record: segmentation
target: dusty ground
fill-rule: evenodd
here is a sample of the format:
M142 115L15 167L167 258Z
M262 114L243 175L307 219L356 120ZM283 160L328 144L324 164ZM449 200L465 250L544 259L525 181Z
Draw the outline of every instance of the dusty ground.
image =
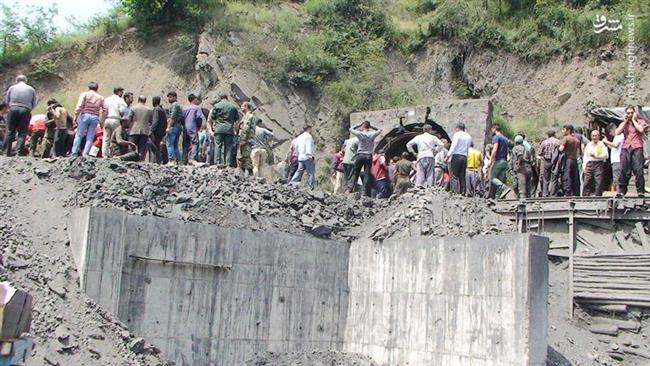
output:
M66 220L71 208L79 206L111 207L142 215L154 215L185 220L332 237L351 240L357 237L401 237L405 235L434 235L430 228L417 224L423 216L422 206L437 202L447 212L466 212L465 216L451 213L444 231L449 234L481 235L493 231L511 231L512 225L491 213L487 201L458 198L445 192L414 190L399 198L383 201L360 199L355 196L336 196L239 177L232 171L213 168L167 167L100 160L60 159L55 161L9 158L0 158L0 239L3 258L2 277L33 294L35 301L34 332L38 346L31 365L96 365L100 364L131 365L159 365L164 363L155 356L156 349L130 334L121 322L103 311L78 289L78 279L67 245ZM550 365L648 365L647 359L625 355L621 362L610 358L607 351L626 345L648 353L647 320L641 312L630 312L630 316L641 318L644 327L637 332L623 332L618 337L598 336L586 330L592 316L578 309L573 320L568 320L567 284L567 264L550 262L549 329ZM261 355L252 362L285 365L288 360L300 360L301 364L313 364L309 354L295 355ZM480 217L471 230L462 224L464 217ZM326 354L327 359L338 360L335 352Z

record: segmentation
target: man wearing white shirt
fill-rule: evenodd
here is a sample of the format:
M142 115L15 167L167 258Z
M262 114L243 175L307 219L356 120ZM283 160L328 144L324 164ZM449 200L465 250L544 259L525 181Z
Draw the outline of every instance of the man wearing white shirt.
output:
M450 164L450 175L451 180L450 185L452 190L456 193L465 194L466 190L466 179L467 157L468 151L472 144L472 138L465 130L465 123L457 123L449 151L448 160Z
M296 138L296 147L298 159L298 169L294 174L290 182L292 184L298 184L302 179L303 173L306 171L308 175L308 184L312 191L315 187L315 172L314 149L314 142L311 133L313 128L309 125L306 125L303 129L304 132Z
M114 94L104 99L104 107L107 112L107 115L102 125L103 132L102 137L103 137L102 144L102 157L106 158L110 157L110 140L114 130L120 126L120 119L127 116L123 114L127 107L126 103L122 97L124 89L118 86L114 88Z
M416 172L415 185L419 187L422 186L429 187L433 186L434 180L434 169L435 165L434 158L436 154L441 148L443 144L436 136L432 135L432 126L426 123L423 127L423 133L415 137L407 143L406 147L409 152L414 155L417 155ZM417 153L415 152L414 147L417 147Z
M610 123L607 127L608 135L614 136L611 142L606 138L601 141L610 148L610 160L612 171L612 181L615 187L619 179L621 170L620 158L622 146L624 139L624 135L620 134L616 135L616 124Z
M585 163L584 174L583 196L589 196L591 195L602 196L604 188L604 183L606 163L608 155L608 150L604 143L600 139L600 134L598 130L593 130L590 135L591 140L585 147L583 159Z

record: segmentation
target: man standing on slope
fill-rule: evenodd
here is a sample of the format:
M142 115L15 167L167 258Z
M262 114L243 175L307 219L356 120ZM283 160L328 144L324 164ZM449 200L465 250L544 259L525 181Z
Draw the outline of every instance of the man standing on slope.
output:
M540 145L539 157L542 167L542 197L554 196L556 193L556 183L557 179L553 173L553 168L558 157L559 140L555 137L556 133L554 129L547 132L547 138Z
M155 150L156 155L155 158L155 163L162 164L165 160L166 153L161 152L161 144L167 128L167 115L164 109L161 105L161 96L153 96L152 101L153 111L150 138Z
M253 166L251 156L253 139L255 135L254 124L252 109L248 101L242 104L242 112L244 112L238 135L239 139L239 166L242 171L251 175L253 175Z
M349 128L350 133L356 137L359 141L356 157L355 158L353 174L351 184L348 188L350 193L354 192L358 180L362 169L363 169L364 175L362 179L363 183L365 196L371 197L372 181L371 169L372 165L372 157L375 145L375 138L381 134L382 130L372 127L369 121L366 120L359 125Z
M455 132L452 138L451 146L449 150L449 154L448 161L450 165L450 175L451 180L450 185L453 192L464 195L466 194L466 181L467 155L472 142L472 138L465 130L465 123L458 123L455 129Z
M341 190L349 189L349 187L356 184L356 182L352 182L353 173L354 169L354 163L358 148L359 142L358 138L353 136L345 140L343 146L343 161L342 161L344 172L344 179L345 185Z
M637 193L642 198L645 193L644 168L643 170L644 160L643 144L645 134L648 129L648 123L639 117L640 110L638 107L628 106L625 110L625 114L623 122L619 125L615 131L617 135L623 134L624 138L620 156L621 166L621 172L618 183L617 193L617 197L623 197L627 192L628 184L632 174L634 173Z
M166 143L168 158L168 164L172 164L174 163L179 164L182 158L179 149L179 139L182 132L183 116L182 108L177 101L177 92L172 91L167 94L167 101L171 104L168 115L166 135L167 133Z
M36 105L38 100L34 88L27 84L27 79L25 75L18 75L16 79L16 84L12 85L7 91L5 101L9 109L6 119L6 131L4 147L6 152L6 156L12 156L12 145L15 138L16 141L16 151L19 156L24 156L28 153L25 148L25 141L31 117L31 112Z
M304 132L295 139L295 147L297 152L298 162L298 168L294 174L290 182L292 184L298 184L302 179L303 173L307 170L308 178L308 184L312 191L315 187L315 172L314 149L314 142L311 133L313 128L309 125L306 125L303 129Z
M189 105L183 109L184 124L183 127L184 131L183 138L183 162L198 162L199 150L199 131L204 121L204 116L200 106L201 102L201 98L200 95L190 94L188 96Z
M590 135L591 141L585 146L583 160L585 163L584 173L583 196L589 196L593 195L598 196L602 196L604 189L604 183L608 154L608 150L605 144L600 139L600 132L597 130L593 130Z
M77 124L77 128L72 149L72 156L77 156L81 153L84 157L88 155L93 144L97 126L99 122L107 112L104 106L104 97L97 93L99 85L92 80L88 85L88 90L80 95L76 107L74 120ZM85 135L85 146L81 151L81 143L84 138Z
M503 134L500 126L497 125L492 127L494 135L492 141L493 146L490 158L489 172L490 180L490 185L488 197L492 199L496 197L498 192L500 192L499 197L504 199L511 189L505 185L508 167L507 158L509 141Z
M432 125L426 124L423 127L423 133L410 140L406 145L407 149L412 155L417 156L415 185L418 187L432 187L434 183L435 162L434 159L437 152L443 147L443 143L437 137L432 134ZM416 153L414 147L418 148Z
M124 89L118 86L113 88L113 95L110 96L104 99L104 107L107 111L107 115L103 122L102 129L103 127L102 152L102 156L106 158L110 157L110 150L111 138L114 130L119 127L122 117L126 117L125 112L127 108L127 104L122 97Z
M145 105L147 99L145 95L140 95L136 105L130 109L128 119L130 128L129 131L129 140L136 145L139 156L139 160L143 161L145 156L148 138L151 131L151 126L153 115L153 110Z
M215 137L215 163L219 165L233 165L230 163L234 161L233 155L235 154L234 148L235 144L234 137L235 132L234 127L235 123L239 120L239 112L237 106L228 100L228 93L220 93L218 101L214 105L209 118L210 124L210 128Z
M578 157L581 155L582 149L580 140L573 135L574 129L572 125L568 124L564 126L563 131L564 136L559 143L559 151L564 153L564 165L562 171L562 184L564 196L580 196L580 184L578 162Z

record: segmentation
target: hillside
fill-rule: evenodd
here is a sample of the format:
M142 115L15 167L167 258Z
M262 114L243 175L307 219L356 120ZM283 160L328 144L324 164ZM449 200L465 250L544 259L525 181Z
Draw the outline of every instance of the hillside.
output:
M419 47L407 49L391 43L401 39L399 29L410 26L401 18L391 20L399 26L362 35L364 44L351 45L368 24L364 23L341 28L335 15L324 15L313 9L315 1L265 3L227 2L199 32L157 28L147 38L133 28L88 41L64 45L24 63L5 68L0 73L0 87L6 88L18 72L34 75L33 81L43 99L54 96L71 106L89 80L97 80L103 93L109 95L113 85L120 85L137 94L154 95L177 89L182 98L190 92L203 94L207 106L220 91L228 91L241 100L252 98L259 106L261 115L276 131L281 140L288 140L305 123L315 124L321 149L340 140L348 112L419 104L438 99L477 97L492 99L499 113L517 130L539 133L547 126L556 126L569 122L581 125L589 120L588 111L594 107L650 102L650 74L647 50L641 46L636 53L635 72L639 79L633 101L626 96L627 50L613 42L595 48L534 59L505 47L478 46L460 37L431 37ZM388 6L386 17L402 2ZM371 16L378 10L364 8ZM331 50L346 46L351 48L344 50Z

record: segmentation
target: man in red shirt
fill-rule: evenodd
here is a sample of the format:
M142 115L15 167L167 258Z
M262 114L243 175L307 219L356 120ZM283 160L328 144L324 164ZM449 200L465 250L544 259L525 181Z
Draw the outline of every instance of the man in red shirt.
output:
M618 126L615 132L617 136L622 133L624 137L620 158L621 172L619 178L617 189L617 197L621 197L627 193L628 184L632 174L634 173L637 192L640 197L644 196L645 191L644 170L643 172L644 162L644 156L643 149L644 135L648 128L647 122L639 117L639 109L629 105L625 110L625 114L623 122Z
M390 191L390 184L388 178L388 168L385 157L382 153L376 153L373 155L372 162L371 171L374 182L374 186L376 193L375 198L388 198Z

